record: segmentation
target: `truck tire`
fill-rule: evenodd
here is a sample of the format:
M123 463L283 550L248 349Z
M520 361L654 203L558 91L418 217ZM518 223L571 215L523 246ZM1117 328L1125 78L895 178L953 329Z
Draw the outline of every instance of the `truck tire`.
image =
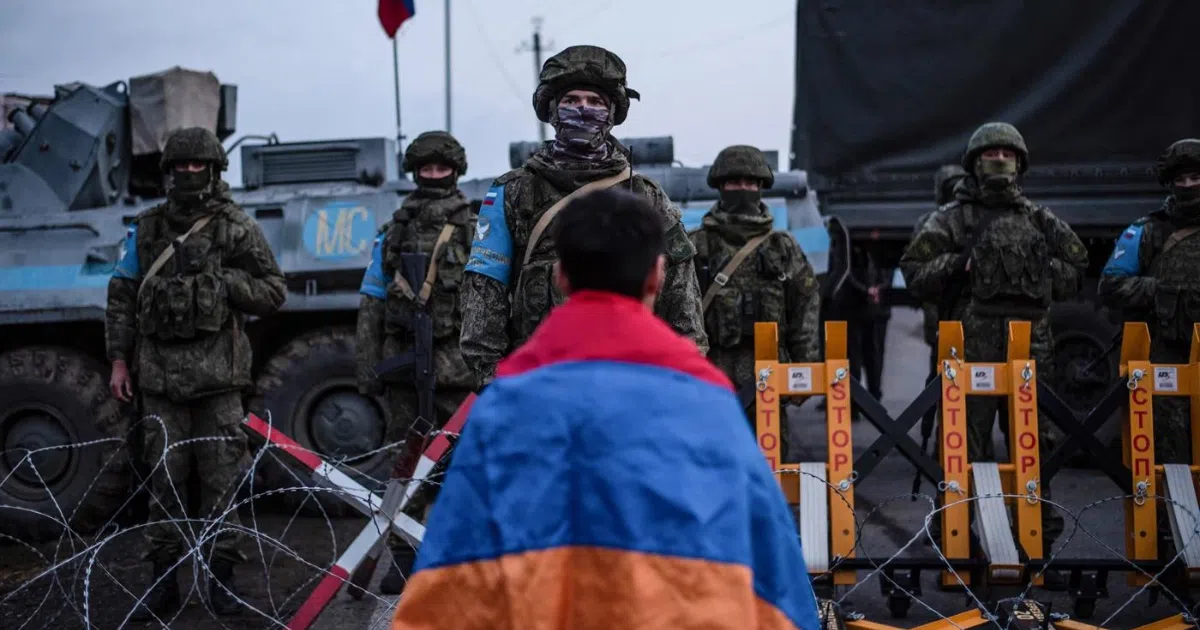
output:
M357 392L354 330L347 326L312 331L288 342L266 363L257 381L257 395L249 407L302 446L315 452L330 463L341 462L345 471L369 489L377 489L370 479L385 481L392 467L385 453L374 453L364 458L358 456L378 450L384 443L390 413L383 397L364 397ZM297 488L314 486L310 472L289 458L285 451L275 449L263 457L260 469L267 490L294 489L276 494L285 508L317 516L323 511L333 516L355 513L353 508L335 492L310 492ZM345 470L347 465L359 472Z
M125 439L129 431L118 402L109 393L107 373L99 363L74 350L58 347L27 347L0 354L0 532L30 542L47 540L65 534L60 520L65 520L76 534L90 534L108 523L129 497L131 473L129 453ZM26 461L26 450L91 442L86 446L45 451Z
M1070 406L1079 412L1086 412L1094 407L1117 379L1118 373L1119 351L1113 351L1096 363L1111 346L1113 337L1118 331L1102 310L1090 303L1070 302L1055 305L1050 313L1052 331L1054 336L1054 367L1050 380L1051 388ZM1119 423L1111 419L1096 435L1100 442L1110 446L1115 443L1119 449L1120 429ZM1092 467L1091 459L1077 451L1068 463L1081 467ZM1062 432L1052 426L1054 435L1061 440ZM1085 369L1094 363L1092 369L1085 373Z

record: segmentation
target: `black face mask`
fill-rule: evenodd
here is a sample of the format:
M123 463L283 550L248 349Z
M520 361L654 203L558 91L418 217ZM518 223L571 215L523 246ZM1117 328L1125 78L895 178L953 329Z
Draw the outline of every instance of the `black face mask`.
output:
M760 213L761 190L720 190L720 202L722 210L732 214L755 215Z
M172 169L171 174L171 180L168 192L168 197L177 203L192 204L205 201L211 192L212 176L212 170L209 165L197 172Z
M1171 184L1171 191L1175 201L1175 205L1182 208L1193 209L1200 205L1200 186L1194 186L1184 187Z
M427 196L438 197L447 196L456 190L457 175L453 174L439 178L426 178L418 175L414 176L414 180L418 187L418 192Z

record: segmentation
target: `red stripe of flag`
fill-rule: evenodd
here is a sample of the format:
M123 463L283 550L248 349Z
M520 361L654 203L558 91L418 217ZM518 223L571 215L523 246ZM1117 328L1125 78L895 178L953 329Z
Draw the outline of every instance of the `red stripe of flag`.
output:
M415 0L379 0L377 14L381 25L389 38L394 38L396 33L403 23L415 15Z

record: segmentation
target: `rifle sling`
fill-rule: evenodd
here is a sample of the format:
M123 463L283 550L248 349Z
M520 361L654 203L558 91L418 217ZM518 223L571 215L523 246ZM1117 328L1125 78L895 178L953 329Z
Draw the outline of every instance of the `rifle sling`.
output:
M741 247L715 277L702 298L702 316L705 312L715 297L717 291L727 283L732 275L740 266L748 256L752 253L770 236L771 231L751 239Z
M543 213L532 229L524 254L522 269L529 263L535 248L550 223L563 207L573 200L596 190L606 188L629 179L632 174L632 168L628 166L616 175L587 183L561 198Z
M453 223L446 223L443 227L434 245L430 263L419 294L414 294L409 283L397 269L394 273L393 280L405 296L416 300L418 307L423 307L430 297L437 276L440 251L450 239L456 227Z
M174 254L176 249L193 234L204 228L211 220L215 213L204 216L196 221L187 231L172 241L167 247L153 262L146 274L144 275L138 288L138 292L139 298L148 280L157 275L162 268Z

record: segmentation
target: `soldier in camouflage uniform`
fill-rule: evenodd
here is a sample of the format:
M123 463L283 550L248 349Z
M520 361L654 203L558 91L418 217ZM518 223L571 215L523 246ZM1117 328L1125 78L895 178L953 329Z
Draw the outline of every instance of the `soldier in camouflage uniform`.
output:
M1102 273L1098 291L1102 301L1112 309L1123 312L1127 321L1146 321L1151 333L1151 361L1155 363L1182 364L1189 361L1193 323L1200 322L1200 139L1185 139L1171 144L1158 160L1158 182L1171 192L1160 208L1130 225L1116 241L1115 248ZM1154 398L1154 435L1155 457L1159 463L1191 463L1190 404L1188 398L1163 396Z
M1086 249L1074 232L1048 209L1025 198L1017 182L1028 166L1028 153L1024 139L1014 127L1006 123L986 123L976 130L970 139L961 165L968 173L954 188L955 201L939 208L907 247L900 264L908 287L919 299L949 305L947 319L962 321L965 339L964 362L1003 362L1006 358L1007 324L1012 320L1032 322L1031 354L1044 374L1050 374L1052 339L1047 312L1052 301L1069 299L1078 293L1087 258ZM967 410L968 458L974 461L996 461L991 435L1002 401L994 397L970 397ZM1062 531L1062 517L1052 507L1044 509L1044 542L1045 552ZM1044 456L1052 450L1047 422L1039 422L1039 447ZM1010 439L1006 414L1000 424L1006 439ZM1049 487L1041 487L1043 497L1050 498Z
M967 175L966 171L960 166L955 164L943 165L934 175L934 185L935 205L939 208L954 201L954 188L961 179ZM922 302L924 340L931 347L932 353L931 364L936 362L937 345L936 340L939 321L938 316L938 304L934 302ZM936 213L936 209L921 216L916 223L912 237L914 240L929 219Z
M467 169L466 152L454 137L442 131L422 133L406 149L402 167L407 172L413 172L417 189L409 194L376 239L372 259L362 281L356 340L359 390L365 395L386 394L392 417L387 443L394 444L413 439L423 440L428 431L445 423L474 388L474 377L461 356L458 339L462 321L459 293L475 227L468 200L456 185ZM412 349L412 315L419 302L427 305L433 322L436 419L418 419L417 390L410 386L385 386L375 376L374 368L379 361ZM415 557L415 550L394 534L389 540L394 559L380 586L383 594L399 594ZM424 300L419 287L410 287L400 274L402 253L419 253L430 256L430 265L436 265L436 276ZM437 484L416 495L405 510L419 520L436 495Z
M174 564L184 556L184 533L195 529L167 520L187 518L181 503L194 454L201 491L201 517L226 521L211 528L240 526L236 510L223 514L235 499L236 485L250 463L246 438L240 425L244 415L241 395L251 386L252 349L244 328L247 314L262 317L276 312L286 300L285 279L258 224L231 200L228 185L219 177L229 163L216 135L200 127L173 132L163 149L161 165L167 177L168 201L138 215L129 229L122 256L109 283L106 322L107 357L112 361L111 393L124 402L133 399L135 377L144 415L157 417L146 422L144 452L153 469L150 482L150 524L145 531L155 579L161 578L137 612L138 619L164 618L181 605ZM234 564L245 560L232 531L220 533L205 560L211 571L210 599L217 614L230 614L240 609L232 579ZM172 448L179 441L205 437L221 438Z
M719 191L720 199L704 217L701 226L688 234L697 252L693 260L703 293L702 308L710 348L708 358L724 371L740 392L751 391L755 383L754 328L755 322L777 322L779 330L779 360L783 362L820 362L819 342L820 290L813 269L795 239L788 232L772 231L773 216L762 200L762 190L772 187L775 177L761 152L753 146L735 145L721 150L708 172L707 185ZM751 247L736 269L725 270L738 251ZM785 430L781 430L781 453L787 454L789 441Z
M912 238L916 238L930 218L936 214L938 209L954 201L954 189L958 183L967 173L960 165L950 164L939 168L934 177L935 210L923 215L917 220ZM930 348L930 366L926 384L938 377L937 362L937 338L939 323L939 304L934 302L922 302L924 340ZM921 429L923 449L927 446L927 441L936 423L937 408L932 408L923 416ZM921 478L918 472L916 485L919 488Z
M482 203L474 245L464 276L461 352L482 386L491 381L499 359L526 340L552 307L566 300L552 280L552 267L556 259L547 219L561 207L566 196L591 188L620 186L645 197L662 216L667 232L668 265L665 285L656 302L656 313L679 333L692 339L703 353L709 348L701 317L699 287L691 260L695 252L682 224L680 213L657 184L640 174L631 174L628 152L611 134L612 127L625 121L631 98L639 98L638 92L626 87L626 67L618 56L596 46L571 46L546 60L532 101L539 120L552 124L557 135L522 166L496 179Z

